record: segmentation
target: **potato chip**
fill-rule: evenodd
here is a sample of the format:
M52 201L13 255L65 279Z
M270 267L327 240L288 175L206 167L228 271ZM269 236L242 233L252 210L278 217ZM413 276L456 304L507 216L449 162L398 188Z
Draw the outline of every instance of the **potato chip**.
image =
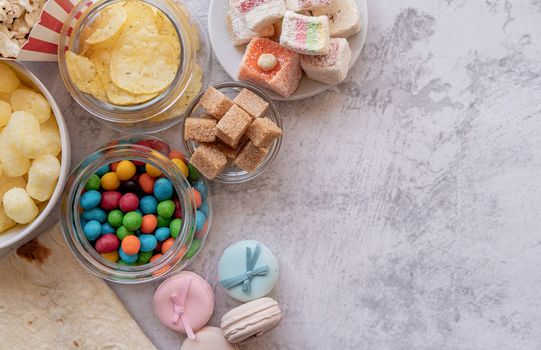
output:
M152 120L157 122L170 119L175 118L184 113L190 103L202 89L202 72L200 66L195 66L193 75L183 95L179 99L167 112L163 113Z
M113 83L111 79L109 65L110 67L110 58L111 54L106 50L102 50L95 53L91 56L91 59L94 63L100 80L105 90L108 99L111 103L122 106L139 104L148 101L157 96L157 94L140 94L142 95L133 94L120 88Z
M84 41L87 43L93 45L105 42L118 34L125 23L127 19L127 13L122 3L116 3L105 8L99 15L95 22L94 30L90 36Z
M8 102L1 100L0 101L0 128L6 126L11 116L12 112L11 106Z
M31 112L36 119L41 123L45 122L50 118L51 114L51 108L46 98L41 94L29 89L19 89L13 92L10 99L11 106L13 111L26 111Z
M30 222L38 215L39 211L36 205L24 188L13 188L4 194L2 201L5 213L10 219L20 224L26 224Z
M5 64L0 62L0 93L10 93L16 90L20 86L20 81L13 70Z
M86 57L78 55L70 51L66 51L66 64L70 77L77 87L80 90L85 93L90 94L100 100L107 101L106 95L99 79L98 80L96 69L93 63Z
M151 24L151 25L155 25L154 17L155 17L154 7L140 1L127 1L124 6L126 12L128 21L132 25L143 26Z
M5 176L12 177L16 177L21 176L27 173L29 169L31 164L30 160L17 152L11 145L7 140L5 128L0 134L0 162L2 162L2 165Z
M57 158L51 155L45 155L33 161L28 174L28 181L26 188L27 193L33 198L39 201L46 201L51 197L57 182L60 172L60 163Z

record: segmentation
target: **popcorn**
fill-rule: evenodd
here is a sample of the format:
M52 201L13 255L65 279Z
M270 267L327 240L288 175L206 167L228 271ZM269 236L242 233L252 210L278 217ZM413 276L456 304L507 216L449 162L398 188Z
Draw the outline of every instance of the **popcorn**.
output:
M47 0L0 0L0 56L8 58L16 58L19 53L21 47L28 39L29 34L31 30L38 21L42 10Z
M1 100L0 101L0 128L6 126L10 118L12 113L11 106L8 102Z
M10 177L14 177L21 176L27 173L30 167L30 160L19 153L11 145L7 140L5 127L0 136L0 162L2 162L3 169L5 174Z
M11 94L10 100L13 111L24 111L31 112L36 119L41 123L45 122L50 118L51 114L51 108L44 96L40 94L29 89L18 89Z
M53 192L60 174L60 162L55 156L49 155L45 155L35 160L30 168L28 175L28 181L26 188L27 193L33 198L39 201L45 201L49 199Z
M38 215L39 211L37 206L27 192L21 188L13 188L5 193L3 197L2 203L4 207L5 213L8 217L17 223L22 224L26 224L30 222Z
M27 158L35 159L42 155L43 155L43 144L41 136L40 124L31 112L18 111L13 113L9 122L4 131L7 143L16 150L16 152Z

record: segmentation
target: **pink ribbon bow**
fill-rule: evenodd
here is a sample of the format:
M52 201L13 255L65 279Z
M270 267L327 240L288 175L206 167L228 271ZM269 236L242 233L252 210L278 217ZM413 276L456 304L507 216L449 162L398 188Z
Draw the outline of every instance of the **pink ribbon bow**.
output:
M185 313L185 304L192 280L189 276L187 283L187 285L182 288L179 292L180 296L175 293L172 294L171 297L174 303L174 310L175 314L173 317L173 324L177 324L180 319L186 332L189 339L195 339L195 336L193 330Z

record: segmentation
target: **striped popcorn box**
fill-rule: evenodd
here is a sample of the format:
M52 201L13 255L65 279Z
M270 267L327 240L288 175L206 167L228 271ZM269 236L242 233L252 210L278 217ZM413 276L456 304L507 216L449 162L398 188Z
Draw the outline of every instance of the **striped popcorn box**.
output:
M39 20L32 29L29 35L28 41L22 45L20 52L16 59L22 61L57 61L58 44L62 28L69 16L80 0L49 0L45 5L40 16ZM74 17L78 18L82 15L82 11ZM93 2L88 2L88 8ZM71 34L71 27L67 34Z

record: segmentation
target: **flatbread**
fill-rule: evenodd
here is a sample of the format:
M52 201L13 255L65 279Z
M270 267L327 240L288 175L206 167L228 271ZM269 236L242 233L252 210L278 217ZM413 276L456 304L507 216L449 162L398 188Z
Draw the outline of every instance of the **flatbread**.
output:
M0 261L0 316L0 348L11 349L98 349L103 350L156 349L128 313L112 290L100 279L91 275L80 266L66 246L58 224L38 239L26 244Z

